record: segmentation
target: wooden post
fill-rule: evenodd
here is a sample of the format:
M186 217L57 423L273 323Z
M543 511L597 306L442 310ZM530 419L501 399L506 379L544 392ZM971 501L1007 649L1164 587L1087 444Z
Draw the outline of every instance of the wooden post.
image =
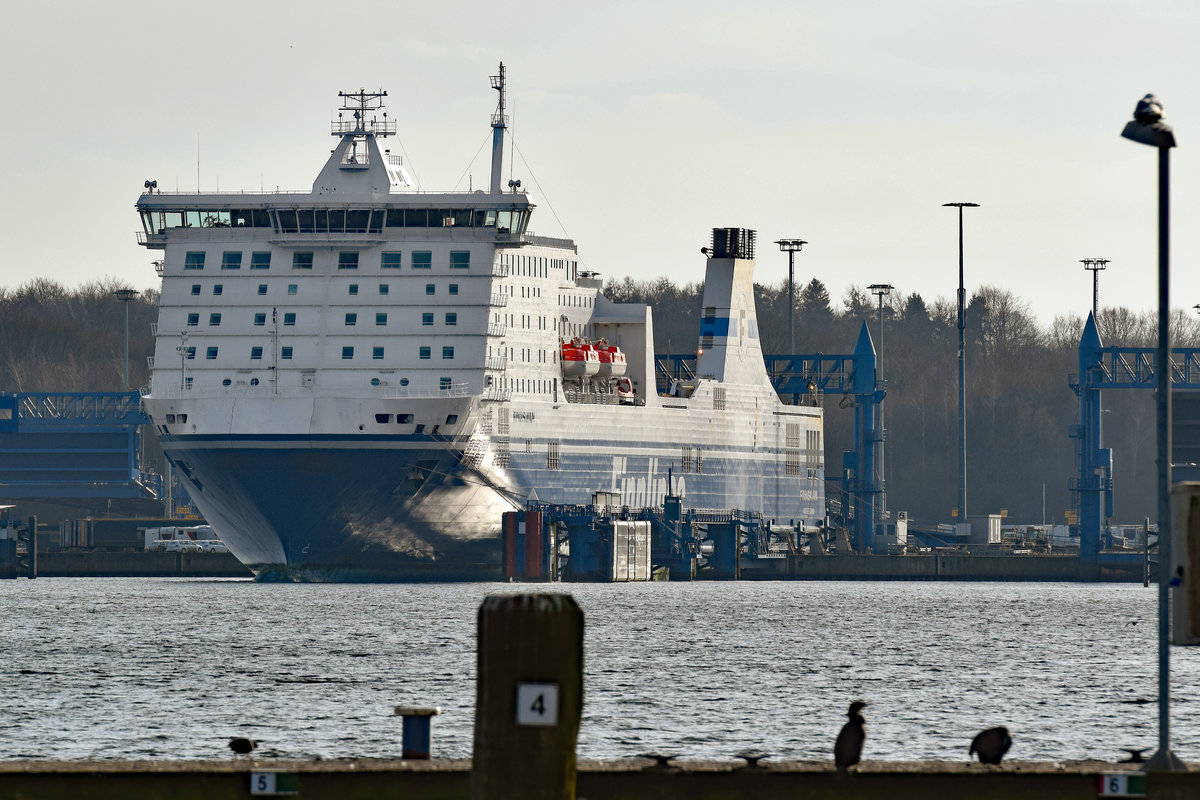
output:
M583 693L583 612L571 596L562 594L489 595L480 606L478 618L477 693L470 800L574 800L576 779L576 745L581 716Z

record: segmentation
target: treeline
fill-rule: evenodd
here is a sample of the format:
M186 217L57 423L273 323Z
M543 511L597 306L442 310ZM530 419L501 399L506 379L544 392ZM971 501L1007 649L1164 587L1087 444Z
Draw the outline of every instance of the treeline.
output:
M1072 503L1067 481L1075 475L1075 440L1068 437L1069 428L1078 422L1078 403L1067 378L1078 371L1077 349L1084 317L1065 315L1042 327L1021 299L1001 288L983 287L970 298L966 327L968 484L968 510L974 514L1008 509L1010 519L1040 522L1044 484L1046 520L1061 522ZM891 510L905 510L922 522L946 521L957 501L957 312L954 300L933 300L896 290L884 299L882 368L888 391L886 403L888 505ZM126 306L114 293L124 285L107 278L71 290L40 277L15 289L0 288L0 392L121 390ZM1111 390L1103 394L1105 444L1114 449L1117 521L1133 523L1155 515L1155 416L1151 391ZM836 303L818 279L797 288L794 316L797 353L849 354L865 321L879 350L879 304L867 290L852 285ZM655 352L694 353L698 340L702 284L676 285L664 278L643 282L626 279L606 285L604 292L613 301L647 303L654 308ZM129 386L144 387L150 382L147 357L153 354L152 324L157 320L157 292L147 290L129 300ZM789 352L787 281L756 287L759 327L764 349L769 355ZM1154 346L1157 316L1121 308L1102 308L1098 324L1105 345ZM826 454L831 493L841 469L841 452L853 446L852 414L833 398L826 398ZM1200 346L1200 319L1177 311L1171 320L1174 346Z
M1007 513L1011 520L1033 523L1042 521L1044 492L1046 521L1062 523L1073 502L1067 483L1075 474L1075 439L1068 438L1069 427L1078 423L1078 401L1067 380L1078 371L1078 345L1085 319L1082 315L1059 316L1046 328L1030 313L1028 304L1007 290L988 285L971 296L966 315L968 513ZM888 393L885 405L888 507L906 511L923 523L947 521L957 503L958 469L957 301L940 298L931 302L896 289L882 301L883 335L880 348L880 300L861 287L851 286L836 305L824 284L815 279L797 288L793 312L797 353L850 354L865 321L881 358ZM1137 523L1155 514L1155 416L1151 391L1111 390L1103 394L1104 444L1114 449L1117 522ZM607 284L604 294L616 302L644 302L654 307L655 352L695 352L703 284L675 285L665 278L642 283L628 278ZM760 336L767 355L789 352L788 294L786 282L755 286ZM1120 308L1101 309L1098 326L1105 345L1154 346L1157 334L1157 315ZM841 468L841 451L853 448L853 417L835 398L826 398L827 489L832 497ZM1200 320L1179 311L1172 316L1172 346L1200 346Z

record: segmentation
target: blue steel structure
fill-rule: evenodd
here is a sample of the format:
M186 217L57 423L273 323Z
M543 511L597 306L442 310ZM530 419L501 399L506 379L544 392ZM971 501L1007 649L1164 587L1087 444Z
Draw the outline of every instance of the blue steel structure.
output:
M1079 373L1070 377L1070 385L1079 398L1079 423L1071 427L1070 436L1076 440L1078 475L1071 481L1070 490L1078 494L1081 561L1091 563L1098 562L1104 521L1113 516L1112 450L1102 446L1101 390L1127 388L1156 389L1158 379L1156 347L1103 347L1093 316L1089 314L1079 345ZM1172 348L1169 360L1169 384L1178 388L1200 388L1200 348Z
M877 378L877 355L868 327L864 321L853 352L848 355L811 354L763 356L775 391L782 397L791 397L794 404L800 404L807 395L815 402L818 394L839 393L852 399L855 411L854 432L854 450L843 453L843 490L854 506L854 550L865 553L873 548L884 484L879 475L876 461L883 432L877 425L879 406L886 394L885 388ZM655 357L662 390L673 381L694 379L697 356L689 354L660 354Z
M152 497L140 468L140 426L150 422L141 410L139 392L30 393L0 393L0 498L141 498Z

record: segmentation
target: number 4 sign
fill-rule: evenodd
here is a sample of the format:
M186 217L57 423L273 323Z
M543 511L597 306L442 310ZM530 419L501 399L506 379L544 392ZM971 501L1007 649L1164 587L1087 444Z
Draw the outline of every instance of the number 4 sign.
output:
M551 683L520 683L517 687L516 710L516 724L522 726L555 727L558 723L558 685Z

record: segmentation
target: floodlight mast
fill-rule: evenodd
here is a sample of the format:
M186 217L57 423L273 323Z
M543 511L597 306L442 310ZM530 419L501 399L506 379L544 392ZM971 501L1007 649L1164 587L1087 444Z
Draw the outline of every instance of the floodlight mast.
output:
M959 416L958 493L957 522L966 522L967 510L966 449L965 372L965 298L964 275L963 234L963 207L977 208L978 204L971 202L953 202L944 204L943 207L958 207L959 222L958 312L958 385L959 395L958 408Z
M1172 565L1170 498L1171 478L1170 455L1171 444L1170 353L1169 320L1169 152L1176 144L1172 128L1163 121L1163 107L1154 94L1147 94L1137 103L1132 120L1125 125L1121 137L1158 148L1158 339L1156 351L1156 407L1159 552L1158 587L1159 749L1145 765L1146 771L1183 771L1188 768L1172 751L1170 745L1170 656L1169 581Z

